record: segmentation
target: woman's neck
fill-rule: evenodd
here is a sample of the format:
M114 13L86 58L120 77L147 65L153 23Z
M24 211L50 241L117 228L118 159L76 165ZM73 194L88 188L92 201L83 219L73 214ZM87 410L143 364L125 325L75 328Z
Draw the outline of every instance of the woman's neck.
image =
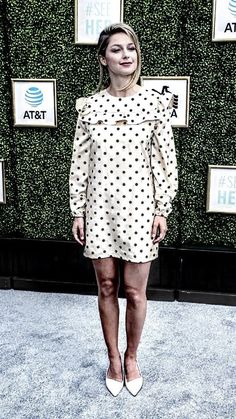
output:
M141 88L140 86L136 84L132 86L127 89L123 90L121 90L124 86L117 87L110 84L108 88L107 87L107 91L110 95L120 97L124 97L133 95L138 92Z
M118 79L116 78L115 80L111 80L111 82L107 89L107 91L110 95L120 97L130 96L138 92L141 88L138 84L132 85L127 89L121 90L126 86L127 86L130 80L125 79Z

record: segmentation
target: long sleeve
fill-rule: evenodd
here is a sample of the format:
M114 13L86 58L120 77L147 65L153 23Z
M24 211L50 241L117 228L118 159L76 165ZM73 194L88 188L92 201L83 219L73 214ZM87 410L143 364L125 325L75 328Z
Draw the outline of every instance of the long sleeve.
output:
M86 205L86 193L88 181L89 156L90 152L90 136L86 128L86 123L80 120L80 105L83 101L77 102L76 107L79 113L76 128L74 139L72 158L71 165L69 181L70 202L70 206L72 214L74 217L84 216Z
M174 139L171 124L170 112L172 99L168 94L161 100L159 109L160 119L154 130L151 146L152 146L151 157L151 163L153 175L155 192L155 215L160 215L166 217L169 215L172 209L172 201L176 194L178 186L178 182L177 163L175 149Z

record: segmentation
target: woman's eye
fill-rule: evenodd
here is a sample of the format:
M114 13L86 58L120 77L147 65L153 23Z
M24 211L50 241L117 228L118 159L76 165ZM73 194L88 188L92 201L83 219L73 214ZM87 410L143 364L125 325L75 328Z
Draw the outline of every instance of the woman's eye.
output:
M117 49L112 49L111 52L116 53L120 52L120 48L115 48ZM135 46L132 46L127 48L129 51L133 51L136 50Z

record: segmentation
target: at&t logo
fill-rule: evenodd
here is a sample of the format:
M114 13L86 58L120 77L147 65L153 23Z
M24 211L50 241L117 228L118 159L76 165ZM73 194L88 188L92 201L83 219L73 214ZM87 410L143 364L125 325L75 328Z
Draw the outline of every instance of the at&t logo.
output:
M36 108L42 104L44 99L43 93L42 92L38 87L32 86L30 87L29 87L25 93L25 102L29 105L34 108ZM26 119L45 119L46 111L38 110L25 110L23 118Z

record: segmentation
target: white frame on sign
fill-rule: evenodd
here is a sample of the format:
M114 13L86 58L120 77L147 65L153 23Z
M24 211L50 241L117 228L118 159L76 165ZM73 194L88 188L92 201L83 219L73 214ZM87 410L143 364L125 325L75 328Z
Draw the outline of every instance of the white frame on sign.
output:
M236 41L236 32L234 32L234 28L236 31L236 0L213 0L213 4L212 27L212 41L217 42L231 41L232 42ZM229 33L225 33L225 31L229 31ZM230 10L229 5L231 8Z
M12 95L13 117L13 127L30 127L53 128L57 128L57 104L56 83L56 79L21 79L11 78L12 88ZM35 107L40 105L29 105L31 104L24 105L25 101L26 101L24 92L33 84L37 89L48 87L47 90L44 90L44 96L47 106L47 111ZM29 109L29 116L34 115L33 111L38 112L38 118L32 119L28 118L28 120L22 121L22 113L26 107L26 105ZM49 119L45 118L46 112L50 115Z
M189 121L189 108L190 86L190 76L160 76L141 76L141 84L148 88L152 88L156 90L161 94L162 92L161 86L165 85L169 82L170 86L170 92L177 95L178 89L175 85L179 83L181 87L180 92L184 91L183 92L181 103L183 109L181 114L179 118L177 123L172 116L172 127L188 127Z
M99 32L109 25L113 23L123 22L123 0L101 0L97 1L91 0L75 0L75 44L81 44L96 45L98 40L98 33L90 35L86 34L85 27L84 27L86 20L86 15L90 14L89 15L94 26L96 22L96 27L99 28ZM98 19L99 13L98 7L100 2L101 6L101 12L103 11L100 16L102 19ZM111 6L110 15L108 12L108 7Z
M236 170L236 166L213 165L209 165L208 168L207 193L206 213L221 213L236 214ZM234 199L235 203L219 203L219 197L222 199Z
M2 159L0 159L0 204L6 204L6 195L5 178L5 161Z

